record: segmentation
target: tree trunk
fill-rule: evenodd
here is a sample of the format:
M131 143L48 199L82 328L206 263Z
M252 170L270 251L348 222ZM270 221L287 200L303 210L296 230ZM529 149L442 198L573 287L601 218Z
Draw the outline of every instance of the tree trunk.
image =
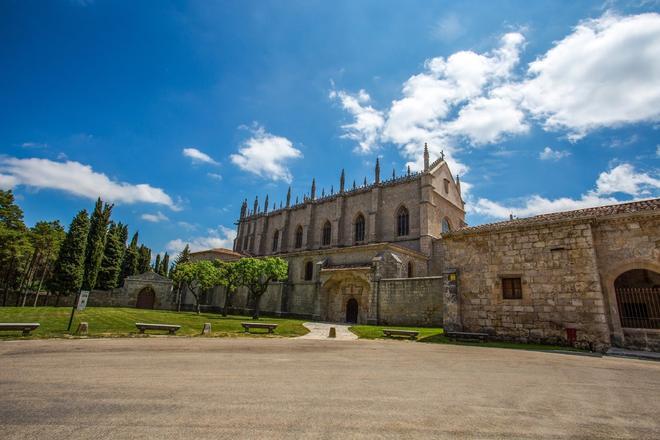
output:
M56 295L56 299L54 307L58 307L60 299L61 294L58 292Z
M231 306L231 302L232 296L229 289L226 289L224 306L223 307L222 316L227 318L228 314L229 308Z
M262 295L254 295L254 308L253 317L251 317L255 320L259 320L260 308L260 303Z

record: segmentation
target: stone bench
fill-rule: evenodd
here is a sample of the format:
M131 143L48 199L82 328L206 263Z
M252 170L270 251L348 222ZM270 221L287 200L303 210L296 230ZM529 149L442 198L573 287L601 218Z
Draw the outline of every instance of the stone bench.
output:
M457 340L472 341L476 341L483 342L487 340L489 335L487 333L465 332L445 332L444 334L451 340L455 341Z
M250 329L267 329L269 334L274 332L274 331L278 326L278 324L268 323L260 323L244 322L240 324L243 326L245 333L250 333Z
M409 330L389 329L383 329L383 334L388 337L394 337L396 336L407 337L415 341L419 333L418 331Z
M169 334L175 334L181 327L180 325L160 324L136 323L135 325L139 330L140 334L144 334L146 330L165 330L169 332Z
M0 331L21 331L23 336L29 336L31 331L36 329L41 325L38 323L0 323Z

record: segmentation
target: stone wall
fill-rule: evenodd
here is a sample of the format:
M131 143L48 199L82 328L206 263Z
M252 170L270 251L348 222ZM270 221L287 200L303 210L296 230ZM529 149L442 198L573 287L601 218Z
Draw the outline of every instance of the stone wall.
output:
M409 278L382 279L374 284L378 292L378 320L381 325L427 326L441 326L443 322L443 313L442 309L443 301L443 284L442 277L437 276L433 277Z
M452 236L443 239L444 266L458 270L458 282L460 326L466 331L486 332L497 338L526 342L567 343L567 328L576 329L578 345L600 348L610 345L610 334L607 322L607 314L596 263L596 258L590 225L586 222L563 222L553 224ZM503 299L501 279L520 276L522 283L522 299Z

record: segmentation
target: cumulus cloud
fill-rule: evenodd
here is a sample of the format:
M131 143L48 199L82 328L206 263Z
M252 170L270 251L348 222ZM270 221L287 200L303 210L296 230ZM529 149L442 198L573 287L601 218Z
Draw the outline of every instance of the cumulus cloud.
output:
M142 219L149 222L156 223L169 220L167 216L165 216L162 212L158 211L158 212L154 214L152 213L145 213L141 215L141 219Z
M208 231L208 235L193 237L186 239L177 238L168 242L166 245L166 250L171 253L177 253L182 251L187 243L192 251L198 251L215 248L222 248L233 249L233 242L236 237L236 231L221 225L216 229L212 229Z
M94 171L91 166L74 161L57 162L46 159L34 158L21 159L10 157L0 157L0 185L7 188L23 185L28 187L40 189L54 189L78 196L94 200L98 197L110 202L131 204L136 203L148 203L168 206L175 211L179 209L171 198L163 189L154 187L148 184L132 184L114 180L102 173Z
M548 160L557 161L563 158L570 156L571 152L564 150L554 150L550 147L545 147L544 150L539 153L539 159L544 160Z
M193 163L204 163L214 165L219 165L219 163L212 158L207 154L193 147L183 148L182 153L183 155L191 159Z
M543 56L530 64L528 72L531 78L520 84L518 91L522 106L543 122L544 127L549 130L567 130L571 139L577 139L598 128L616 126L630 123L660 120L660 14L649 13L624 17L610 14L580 23L571 34L559 42Z
M469 202L467 207L469 212L479 214L498 219L506 218L511 214L521 217L526 217L553 212L573 210L626 202L637 199L651 197L660 193L660 180L643 172L637 172L632 164L624 163L600 174L596 182L595 188L589 191L578 198L563 197L555 199L549 199L536 194L523 198L519 203L507 205L484 198L480 198L473 202ZM615 197L616 193L628 196L626 200Z
M328 96L332 99L338 99L341 103L343 108L355 118L353 123L343 125L342 128L346 133L342 137L354 140L358 142L358 146L354 151L364 154L369 153L376 149L379 135L385 121L382 112L374 109L369 103L371 98L364 90L360 90L356 95L352 95L344 91L338 91L332 90Z
M262 127L257 125L252 130L252 136L241 144L239 148L238 153L230 155L231 161L241 169L262 177L276 181L280 180L290 183L292 180L292 176L286 164L291 160L302 157L302 152L294 147L291 141L284 137L274 135L269 133Z

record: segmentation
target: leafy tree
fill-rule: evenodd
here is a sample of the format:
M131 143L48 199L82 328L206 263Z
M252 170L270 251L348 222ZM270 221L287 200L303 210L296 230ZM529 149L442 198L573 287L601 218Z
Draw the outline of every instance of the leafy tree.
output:
M78 292L81 288L84 274L84 264L86 252L87 238L90 226L90 221L86 210L82 210L74 217L60 250L55 266L51 289L55 292L57 297L55 306L57 306L62 295L67 295Z
M3 296L3 305L6 305L7 297L9 291L17 288L19 275L27 264L29 258L32 252L31 244L29 240L28 231L23 221L23 212L19 206L15 204L15 200L12 190L6 191L0 190L0 281L2 282Z
M141 245L138 251L138 272L139 274L147 272L151 269L151 249L143 245Z
M157 254L153 268L154 272L159 273L160 273L161 267L161 258L160 254Z
M126 250L124 254L124 258L122 264L121 280L123 281L126 277L138 274L138 248L137 246L139 237L137 231L133 236L130 244Z
M230 262L219 260L215 260L214 263L219 271L219 284L225 288L225 300L222 315L226 317L237 289L241 286L241 276L236 262Z
M246 286L254 303L253 319L259 319L261 298L266 291L270 282L285 280L288 275L288 263L280 257L267 257L265 258L242 258L235 263L239 274L241 285Z
M39 221L30 230L28 235L32 248L32 255L24 271L21 283L21 293L23 296L23 306L25 304L29 290L40 291L46 277L52 273L53 266L58 256L60 247L66 235L64 230L59 221ZM35 305L39 295L35 294Z
M162 260L160 270L158 273L163 276L167 277L169 272L170 257L169 256L167 252L166 252Z
M125 250L125 240L123 240L123 230L124 226L121 223L117 224L111 222L108 232L103 257L97 279L97 288L104 290L111 290L118 286L122 261Z
M218 268L210 261L200 261L196 262L187 262L178 264L172 272L172 279L182 286L187 288L195 298L196 308L197 314L200 314L200 300L202 293L220 283L219 277L220 275Z
M98 198L93 212L91 217L86 250L85 263L85 271L83 281L83 289L90 290L96 286L97 277L100 269L104 252L107 232L113 205L105 204Z

